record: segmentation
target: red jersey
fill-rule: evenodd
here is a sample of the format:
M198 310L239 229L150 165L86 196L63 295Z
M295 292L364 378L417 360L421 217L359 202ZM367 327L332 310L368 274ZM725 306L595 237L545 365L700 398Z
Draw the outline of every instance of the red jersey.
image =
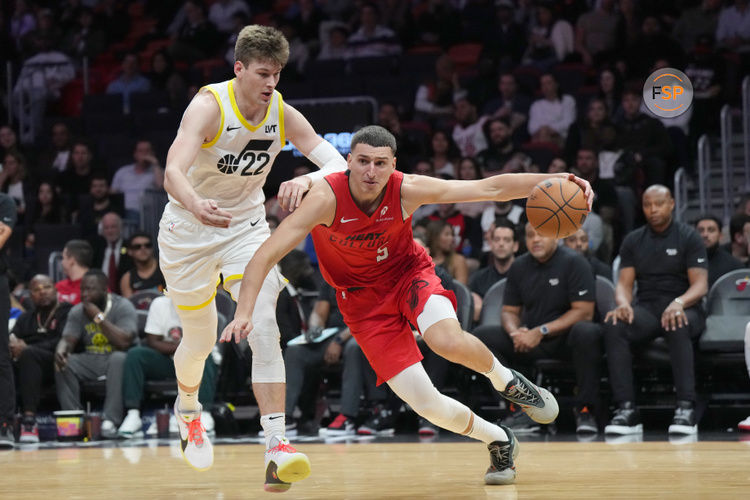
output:
M80 303L81 301L80 289L81 279L73 281L69 279L64 279L55 284L58 294L58 302L66 302L74 305Z
M383 200L371 216L362 211L353 200L348 183L348 171L331 174L325 177L336 197L336 209L334 221L330 227L319 225L313 229L312 236L322 275L328 283L338 290L361 287L389 288L395 285L408 270L434 266L426 250L413 241L411 218L403 219L401 199L402 172L394 171L387 183Z

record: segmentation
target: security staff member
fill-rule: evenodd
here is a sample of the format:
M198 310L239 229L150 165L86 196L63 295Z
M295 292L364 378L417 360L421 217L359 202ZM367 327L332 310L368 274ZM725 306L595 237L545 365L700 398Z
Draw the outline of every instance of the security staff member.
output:
M661 185L652 185L643 193L642 204L647 224L626 235L620 250L621 261L616 293L617 308L605 315L604 337L614 401L619 405L611 421L604 431L609 434L630 434L643 431L635 404L635 393L633 382L631 348L633 344L647 342L658 336L664 336L668 344L676 392L677 406L672 423L669 428L669 433L690 434L697 432L694 411L695 393L693 341L704 330L705 318L700 301L707 292L707 256L705 247L696 231L688 225L674 221L672 215L675 204L669 189ZM636 279L638 284L636 300L632 306L633 286Z
M473 334L481 339L503 363L509 366L529 363L538 358L572 358L575 369L578 388L576 415L578 432L597 432L597 427L590 409L598 403L599 383L599 365L602 355L600 325L592 322L595 306L595 281L590 266L583 256L565 246L558 246L557 239L541 236L528 222L525 227L525 238L528 252L515 260L508 273L502 311L502 327L483 326L476 329Z
M16 222L17 207L15 202L8 194L0 193L0 448L12 448L15 442L13 427L16 399L13 372L9 348L9 335L8 326L10 310L10 293L7 275L6 250L7 242L11 235Z

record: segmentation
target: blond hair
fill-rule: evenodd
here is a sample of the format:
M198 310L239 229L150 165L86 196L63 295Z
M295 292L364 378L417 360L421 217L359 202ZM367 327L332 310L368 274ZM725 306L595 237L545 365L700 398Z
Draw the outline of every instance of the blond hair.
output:
M257 61L272 62L282 67L286 66L289 56L289 46L288 42L282 33L275 28L266 26L256 25L248 25L241 30L238 36L235 46L235 61L239 61L246 66L252 61Z

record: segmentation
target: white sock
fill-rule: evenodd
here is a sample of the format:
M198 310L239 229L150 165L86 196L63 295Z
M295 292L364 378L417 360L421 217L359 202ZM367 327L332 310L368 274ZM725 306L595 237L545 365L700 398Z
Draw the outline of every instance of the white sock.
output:
M261 425L263 429L267 449L271 449L272 439L276 438L276 442L274 446L281 440L284 438L285 426L285 413L273 413L261 416Z
M179 407L180 411L191 412L199 411L200 405L198 399L198 390L188 393L178 386Z
M493 364L490 371L482 373L484 375L490 380L494 388L498 391L504 391L509 383L513 380L514 376L511 370L503 366L495 356L493 356Z
M485 443L485 444L489 444L495 441L508 441L508 437L504 430L498 426L487 421L475 414L473 416L473 426L466 435L469 437L476 439Z

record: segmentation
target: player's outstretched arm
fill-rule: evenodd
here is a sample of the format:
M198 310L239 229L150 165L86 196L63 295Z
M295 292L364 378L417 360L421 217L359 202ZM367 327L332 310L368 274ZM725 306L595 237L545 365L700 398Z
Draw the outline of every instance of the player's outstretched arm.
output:
M413 213L420 205L429 204L452 203L482 201L504 201L523 198L527 197L535 185L546 179L555 178L562 178L571 180L577 183L584 191L590 211L593 201L594 194L589 182L570 173L548 174L502 174L479 180L447 180L425 176L405 174L402 189L402 202L404 210L409 214Z
M281 184L278 194L279 205L284 209L292 211L300 205L302 198L314 182L331 173L346 170L347 166L346 162L340 153L327 141L318 136L312 126L302 114L292 106L285 103L284 107L286 136L295 147L311 161L321 169L295 178Z
M329 225L333 222L336 206L335 197L329 185L324 182L315 185L296 211L284 219L275 231L259 248L244 270L234 318L221 334L220 342L231 341L233 335L236 342L248 336L252 329L251 315L254 309L256 300L266 276L273 266L281 260L285 255L299 244L314 227L320 224Z
M220 209L214 200L201 198L195 191L187 179L187 171L193 163L204 142L209 142L220 132L219 125L221 119L219 106L214 96L208 91L203 91L198 93L190 103L183 116L176 136L169 150L164 175L164 189L204 224L219 227L227 227L231 219L230 213Z

